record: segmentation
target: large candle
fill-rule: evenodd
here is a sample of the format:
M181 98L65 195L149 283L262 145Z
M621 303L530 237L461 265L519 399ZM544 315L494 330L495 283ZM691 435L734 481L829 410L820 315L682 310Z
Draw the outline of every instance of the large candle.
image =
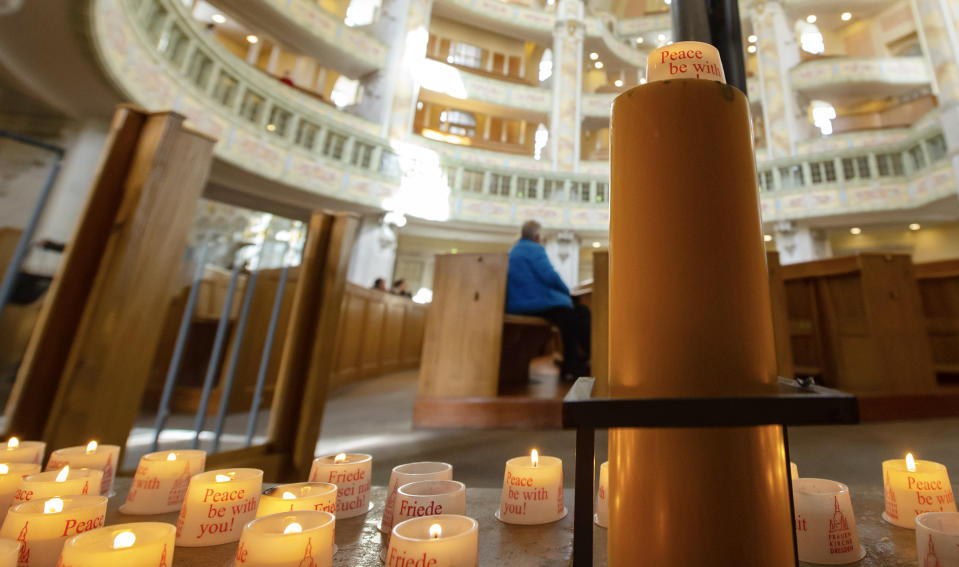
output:
M0 539L0 567L18 567L17 562L18 564L19 553L21 546L20 542L9 539Z
M309 510L325 511L335 515L337 508L337 487L333 484L318 482L306 482L278 486L267 490L261 495L256 515L257 518L272 514L294 511Z
M915 530L915 516L928 512L956 512L957 510L952 489L945 466L939 463L914 459L910 452L904 459L885 460L882 465L884 484L885 508L882 518L895 525Z
M66 466L58 471L49 471L27 476L22 479L14 495L13 505L36 499L43 499L60 496L98 494L102 478L102 471L87 469L74 469Z
M0 463L0 523L3 520L14 499L15 493L24 477L35 474L40 472L40 464L36 463L18 462L20 463Z
M387 567L427 566L446 567L476 567L478 563L478 524L474 519L459 515L437 515L410 519L396 525L393 530L385 560Z
M275 514L256 519L245 526L238 546L234 565L242 565L246 567L281 567L301 565L312 567L331 567L334 549L334 515L328 512L311 510Z
M82 495L31 501L12 507L0 528L0 538L15 539L22 544L19 554L18 567L55 567L64 543L70 537L100 528L104 525L107 503L107 498L99 495Z
M206 453L200 450L178 450L152 453L143 456L139 463L125 503L119 510L125 514L158 514L180 510L191 477L204 469Z
M116 445L99 445L96 441L92 441L85 446L79 446L57 449L51 454L47 464L46 470L57 470L67 465L76 468L84 468L101 470L103 474L101 486L99 492L104 495L111 495L115 473L119 457L120 447Z
M46 443L38 441L21 441L16 437L11 437L4 448L0 450L0 462L22 462L38 464L42 464L43 455L45 451Z
M175 526L166 523L148 522L112 525L70 538L64 545L59 567L105 567L109 566L136 567L172 566L174 552Z
M228 470L216 470L198 474L191 478L187 492L177 523L176 546L203 547L238 541L246 523L254 519L262 485L263 471L257 469L241 468Z
M531 455L510 459L506 464L500 508L494 515L503 522L514 524L542 524L556 521L566 516L568 510L564 507L562 461L557 457L541 456L533 449Z
M367 513L372 507L370 500L371 473L372 469L372 457L367 454L353 454L341 453L334 456L320 457L314 460L309 478L310 482L324 482L336 485L338 489L336 519L348 518Z
M389 533L393 525L393 516L396 494L399 487L412 482L427 480L452 480L452 467L449 463L435 462L417 462L396 466L391 472L388 487L388 491L382 519L379 528L382 533Z
M768 279L762 237L749 105L744 93L724 83L718 51L706 43L678 42L650 52L648 82L618 95L613 102L611 124L609 371L611 398L716 397L775 394L777 375ZM609 438L609 516L608 553L610 567L648 565L782 567L794 565L793 537L781 426L754 427L667 429L610 429ZM689 510L710 510L737 521L689 522Z

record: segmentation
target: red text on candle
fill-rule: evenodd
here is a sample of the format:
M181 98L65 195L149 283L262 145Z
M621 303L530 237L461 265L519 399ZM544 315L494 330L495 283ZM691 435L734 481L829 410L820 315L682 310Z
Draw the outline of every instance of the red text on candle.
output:
M363 469L358 469L351 471L333 470L329 472L329 478L327 482L334 483L354 482L365 478L366 471Z
M398 553L395 547L391 547L389 551L389 556L387 562L388 567L431 567L437 565L438 559L428 557L426 551L420 556L406 558L406 552Z
M411 517L417 517L437 515L442 514L443 506L431 501L428 505L420 506L412 506L404 500L405 501L401 501L401 507L400 514Z
M88 520L80 521L74 518L66 520L62 537L78 534L102 527L104 524L104 515L99 516Z
M506 477L506 483L511 486L523 486L528 487L532 486L533 481L533 477L521 477L513 476L511 472L507 470Z
M209 488L205 492L202 502L206 502L212 498L212 502L224 502L241 500L245 497L246 489L230 490L220 490Z

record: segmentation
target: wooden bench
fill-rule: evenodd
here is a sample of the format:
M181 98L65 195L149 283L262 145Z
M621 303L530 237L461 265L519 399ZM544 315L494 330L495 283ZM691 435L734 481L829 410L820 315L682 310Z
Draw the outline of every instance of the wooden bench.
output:
M542 427L559 425L561 399L539 398L524 395L524 388L529 382L529 367L531 359L543 353L552 333L550 324L542 318L505 314L508 255L503 253L437 255L434 274L433 301L427 319L414 424L423 427Z
M915 265L916 278L918 283L937 383L941 385L959 385L959 259L949 260Z

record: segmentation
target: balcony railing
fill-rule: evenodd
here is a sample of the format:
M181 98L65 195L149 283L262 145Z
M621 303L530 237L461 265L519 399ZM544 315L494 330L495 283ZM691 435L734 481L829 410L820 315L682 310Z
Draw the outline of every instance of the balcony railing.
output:
M429 141L413 135L411 142L379 138L379 126L325 105L257 72L217 43L189 15L179 0L92 0L94 46L105 70L132 101L150 108L173 108L186 115L195 127L218 138L217 157L260 176L303 190L376 207L403 191L410 174L427 175L442 186L441 199L449 217L489 224L512 224L535 217L548 226L604 229L608 222L608 165L598 162L582 162L579 173L549 171L549 162ZM925 203L955 190L955 180L946 159L945 143L937 119L922 120L904 140L898 137L896 143L762 162L758 174L765 220L818 216L855 209L902 208ZM834 209L812 206L803 209L795 203L813 203L831 190Z

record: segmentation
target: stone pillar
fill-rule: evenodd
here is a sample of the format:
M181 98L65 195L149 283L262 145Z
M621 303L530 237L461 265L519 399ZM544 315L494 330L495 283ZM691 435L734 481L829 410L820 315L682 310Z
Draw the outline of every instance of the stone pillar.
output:
M280 56L282 51L278 45L274 44L272 47L268 61L267 67L266 71L272 75L276 75L278 67L279 61Z
M258 60L262 47L262 41L258 41L255 43L251 43L248 45L248 49L246 57L246 62L250 64L255 66Z
M383 221L382 215L364 217L358 232L356 240L354 245L347 276L347 280L364 287L371 287L377 278L383 278L387 283L387 289L391 286L396 257L397 243L397 236L392 227Z
M752 15L755 32L758 38L758 71L761 94L765 132L767 158L771 159L795 155L795 144L809 128L803 128L797 118L798 110L794 93L790 85L789 70L799 63L799 47L790 24L781 5L775 2L758 3Z
M583 72L584 8L582 0L559 0L553 42L552 105L551 111L548 146L547 150L552 162L553 169L563 171L578 171L580 149L582 76Z
M823 259L831 257L831 246L825 231L818 229L798 227L791 222L780 222L775 225L774 229L776 248L780 255L780 263L784 265Z
M580 239L576 234L570 231L562 231L547 239L544 246L551 263L567 286L571 289L579 284L579 259Z
M389 46L388 62L385 67L362 78L363 97L350 111L366 119L381 124L381 135L394 139L402 139L410 134L415 113L415 106L419 88L418 74L422 63L426 57L429 34L429 22L432 0L385 0L381 8L382 12L376 22L370 26L373 34Z

